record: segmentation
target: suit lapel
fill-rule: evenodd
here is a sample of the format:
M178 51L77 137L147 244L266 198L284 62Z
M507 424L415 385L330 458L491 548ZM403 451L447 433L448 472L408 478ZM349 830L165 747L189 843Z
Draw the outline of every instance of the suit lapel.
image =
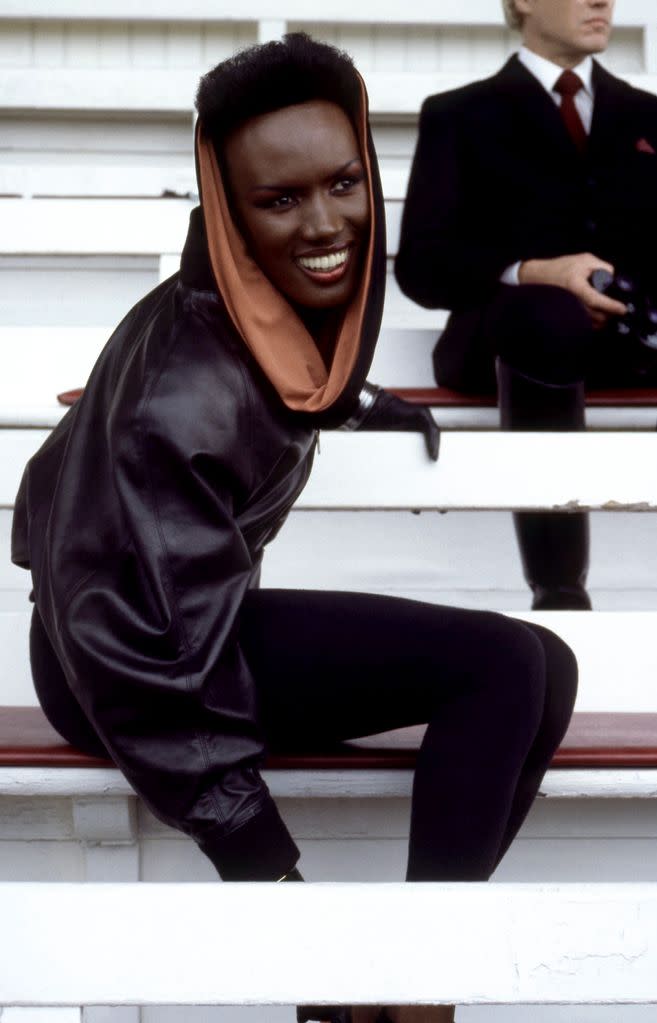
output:
M627 87L622 81L616 78L594 61L593 79L594 91L594 100L593 117L589 142L589 150L592 158L601 153L612 151L628 133L629 126L627 122L629 108L627 102Z
M515 123L514 128L521 137L522 144L529 150L549 155L561 163L571 163L575 166L581 162L581 158L564 125L557 105L543 86L514 54L496 76L500 88L509 104Z

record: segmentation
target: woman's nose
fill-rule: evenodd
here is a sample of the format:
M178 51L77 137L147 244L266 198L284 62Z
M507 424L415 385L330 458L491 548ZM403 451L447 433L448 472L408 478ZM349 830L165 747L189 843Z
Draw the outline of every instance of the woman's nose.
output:
M302 232L305 239L310 240L320 238L334 237L341 231L343 220L335 200L329 195L318 195L311 198L306 204L302 228Z

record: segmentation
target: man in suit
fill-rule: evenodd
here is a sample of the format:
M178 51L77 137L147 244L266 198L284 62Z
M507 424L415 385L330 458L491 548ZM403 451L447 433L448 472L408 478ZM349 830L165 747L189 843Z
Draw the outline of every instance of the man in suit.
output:
M437 382L465 392L492 393L497 385L503 427L513 430L575 430L584 428L584 386L648 386L657 383L657 355L632 336L618 337L618 320L627 312L625 305L595 291L588 279L598 267L627 274L657 299L657 98L609 74L591 56L607 47L615 0L503 0L508 22L522 33L522 47L494 77L425 100L421 113L419 135L404 213L396 271L401 290L424 307L453 310L433 354ZM522 513L514 517L526 578L533 592L533 608L591 608L586 586L588 563L588 518L582 514Z

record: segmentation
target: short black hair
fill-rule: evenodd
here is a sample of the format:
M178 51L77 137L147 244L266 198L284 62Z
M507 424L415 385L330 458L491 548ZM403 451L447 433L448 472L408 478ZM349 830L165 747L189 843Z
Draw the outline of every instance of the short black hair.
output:
M218 65L201 78L196 97L196 106L204 131L218 149L229 135L250 118L316 99L328 100L340 106L355 124L360 104L360 90L359 77L349 55L328 44L319 42L304 33L288 33L281 40L248 47Z

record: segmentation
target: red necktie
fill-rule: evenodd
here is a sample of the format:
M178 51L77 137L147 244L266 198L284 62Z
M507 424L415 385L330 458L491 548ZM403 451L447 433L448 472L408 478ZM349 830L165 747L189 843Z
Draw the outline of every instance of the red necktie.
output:
M575 96L583 87L583 83L577 74L570 70L565 70L560 76L554 87L555 91L561 95L560 112L565 125L578 150L582 153L586 150L588 138L587 134L574 101Z

